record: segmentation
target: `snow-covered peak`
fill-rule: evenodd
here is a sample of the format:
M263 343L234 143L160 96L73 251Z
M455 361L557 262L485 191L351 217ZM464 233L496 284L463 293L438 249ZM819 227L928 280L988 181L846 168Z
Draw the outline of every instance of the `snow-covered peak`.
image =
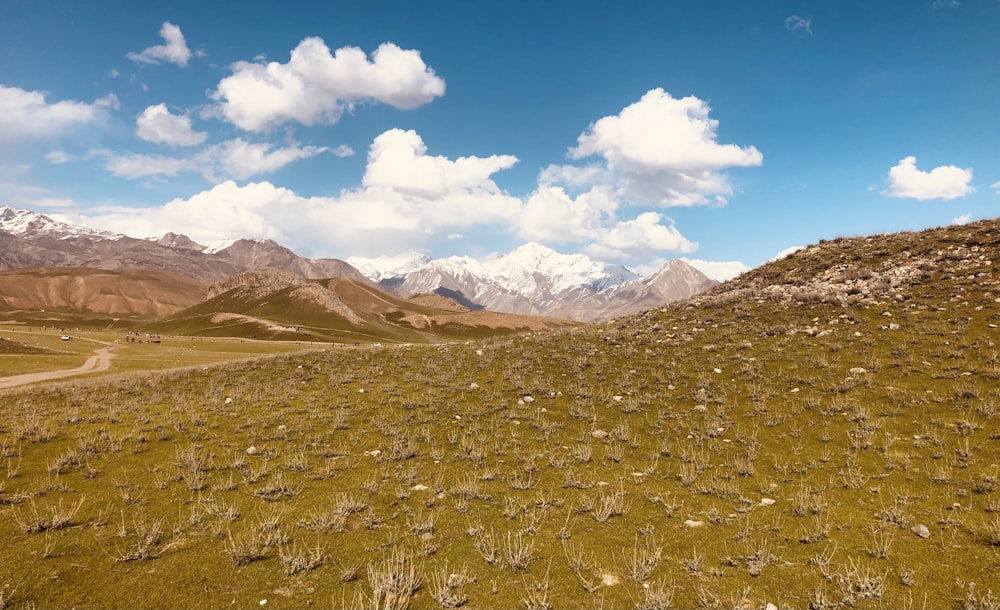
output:
M638 275L622 266L597 262L582 254L563 254L540 244L529 242L506 254L491 259L482 264L486 276L514 291L523 294L529 294L541 288L553 294L584 287L598 290L636 279Z
M223 240L211 242L202 250L203 253L208 254L216 254L230 247L240 240L238 239L230 239L226 240Z
M377 282L402 276L415 271L419 269L431 261L429 257L419 252L410 252L392 256L385 256L370 258L353 256L346 259L346 262L370 279Z
M70 224L55 220L48 216L29 210L20 209L7 206L0 206L0 230L21 237L27 238L50 237L60 239L65 239L82 236L113 240L121 239L123 235Z

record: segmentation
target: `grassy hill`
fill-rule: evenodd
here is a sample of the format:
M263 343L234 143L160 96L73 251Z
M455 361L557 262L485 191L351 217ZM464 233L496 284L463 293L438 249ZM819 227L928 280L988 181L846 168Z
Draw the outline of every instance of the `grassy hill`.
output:
M690 302L599 325L458 343L375 350L336 350L5 393L2 451L0 590L5 607L66 607L581 608L919 608L996 608L1000 602L995 570L1000 563L1000 415L998 222L917 233L831 241L771 263Z

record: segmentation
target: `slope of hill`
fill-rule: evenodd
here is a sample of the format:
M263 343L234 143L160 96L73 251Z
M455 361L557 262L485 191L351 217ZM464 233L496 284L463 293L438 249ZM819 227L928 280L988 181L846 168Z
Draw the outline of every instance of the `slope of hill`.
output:
M450 301L431 302L425 297L407 300L390 295L365 282L346 277L317 280L308 280L287 270L269 268L243 273L208 287L208 299L153 324L149 327L164 332L203 335L217 335L343 342L433 342L448 338L466 338L563 327L571 323L553 319L486 312L470 312Z
M208 287L206 283L175 274L141 270L106 271L92 268L52 269L31 269L0 272L0 309L77 311L123 317L154 317L170 314L203 300Z
M17 471L0 490L0 503L12 518L0 519L0 534L11 557L40 557L5 565L11 605L131 607L261 605L304 607L331 600L339 608L389 598L396 607L546 608L556 606L622 608L994 608L1000 527L1000 357L1000 282L997 221L916 233L826 242L721 286L702 297L600 324L478 341L377 350L331 350L199 369L5 394L5 420L0 439ZM343 303L370 301L371 296L340 294ZM914 271L892 271L909 260Z

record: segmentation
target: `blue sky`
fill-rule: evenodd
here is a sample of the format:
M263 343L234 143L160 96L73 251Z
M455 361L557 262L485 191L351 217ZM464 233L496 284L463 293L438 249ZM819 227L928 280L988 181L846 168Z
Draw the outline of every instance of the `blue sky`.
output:
M273 238L306 256L392 255L418 249L434 257L505 252L529 240L648 272L669 258L686 257L718 277L761 263L789 248L839 236L925 228L999 215L1000 186L1000 0L607 2L515 2L241 3L238 10L223 3L58 2L6 0L0 9L0 203L31 209L83 224L142 237L180 231L203 243L238 237Z

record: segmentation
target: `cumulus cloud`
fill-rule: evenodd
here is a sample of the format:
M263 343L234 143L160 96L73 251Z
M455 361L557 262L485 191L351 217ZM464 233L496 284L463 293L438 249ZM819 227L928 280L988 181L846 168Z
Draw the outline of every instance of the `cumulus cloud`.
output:
M426 197L439 197L446 194L464 190L494 192L500 190L490 177L495 172L512 167L517 161L516 157L509 155L494 155L484 158L472 156L459 158L453 161L441 156L428 156L422 139L414 130L391 129L376 137L369 151L367 168L363 180L363 185L388 187L404 194Z
M589 191L572 198L562 187L542 185L526 199L516 225L518 237L533 241L562 244L588 241L597 239L613 219L618 204L605 187L595 187Z
M999 194L1000 194L1000 181L997 182L992 184L991 187L992 188Z
M965 196L975 191L970 184L974 174L971 168L964 169L951 165L937 167L928 172L919 170L916 165L916 157L909 155L888 171L888 187L882 191L882 196L898 198L910 198L920 200L943 199L950 200Z
M164 39L165 44L148 47L139 53L129 52L127 58L137 63L158 64L162 62L172 63L182 67L186 66L192 55L188 47L184 36L179 27L169 22L164 22L160 30L160 36Z
M543 182L578 185L588 180L599 181L613 188L616 195L634 204L665 206L689 206L710 203L724 204L733 191L723 170L728 168L758 166L763 162L763 156L756 147L717 143L718 120L709 118L710 108L706 102L693 96L677 99L658 87L649 91L637 102L626 107L618 114L601 118L580 135L576 146L570 149L569 156L573 161L598 156L601 162L583 168L572 166L550 166L541 173Z
M293 51L287 63L237 62L232 66L233 74L220 81L212 96L218 102L221 115L240 128L250 131L263 131L286 122L295 121L306 125L334 123L357 102L378 101L402 109L412 109L428 103L445 92L445 83L422 59L419 51L402 49L391 43L383 43L372 53L370 61L362 49L345 46L332 53L321 38L305 38Z
M133 179L157 176L175 176L183 172L199 172L209 182L219 182L231 178L245 180L261 174L272 173L297 160L315 156L327 151L325 147L291 145L274 149L269 143L249 143L241 137L210 146L189 157L171 157L159 155L121 154L95 150L91 155L106 158L106 168L114 175Z
M655 212L644 212L632 220L619 222L611 229L602 233L596 242L586 246L585 251L590 255L601 260L626 261L637 256L644 256L652 252L692 252L697 250L698 244L690 241L681 234L672 223L666 225L661 223L662 216Z
M951 222L952 225L962 225L967 224L971 222L972 218L971 214L966 213L953 219Z
M509 156L446 158L427 155L422 140L414 133L391 129L374 140L369 151L369 167L375 167L360 187L345 191L336 197L306 197L262 181L241 186L228 180L188 199L177 199L157 209L108 209L85 218L90 226L99 226L134 235L153 236L169 230L184 233L203 243L240 237L283 239L308 253L332 256L331 245L335 243L341 254L383 255L387 252L420 247L435 235L459 234L463 229L488 226L507 228L517 225L522 202L499 189L490 175L513 164L517 160ZM241 166L249 172L266 170L272 158L275 165L285 160L281 149L260 156L252 144L237 140L211 147L178 171L190 171L206 165L233 176ZM127 159L109 159L109 166L137 177L175 169L167 158L134 156ZM433 173L432 179L425 183L418 173L421 169Z
M193 146L203 144L207 138L207 133L195 131L192 127L191 119L186 116L171 115L165 104L161 103L146 108L136 119L136 134L145 141L173 146Z
M701 272L711 279L719 281L726 281L752 269L751 267L740 261L709 261L698 259L692 259L684 257L682 259L693 267Z
M802 245L795 245L784 249L779 252L773 257L767 262L777 261L797 252L806 249L806 246Z
M793 32L802 32L809 35L812 35L811 24L811 18L805 18L796 14L790 16L785 19L784 24L786 29Z
M56 135L72 127L93 122L99 119L106 110L118 108L118 99L112 95L101 98L90 104L77 101L60 101L49 104L45 98L45 93L0 85L0 140L15 140Z

